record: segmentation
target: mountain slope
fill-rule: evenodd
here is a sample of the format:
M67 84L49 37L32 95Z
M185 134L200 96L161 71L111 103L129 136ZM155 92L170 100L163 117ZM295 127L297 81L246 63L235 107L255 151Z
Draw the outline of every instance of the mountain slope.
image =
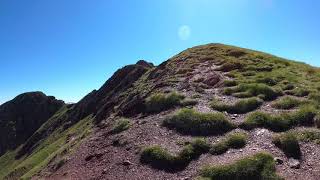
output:
M65 158L63 153L68 153L82 141L91 131L93 120L94 119L96 123L99 122L99 118L94 118L101 111L113 111L112 102L109 106L109 102L121 100L118 96L121 92L132 86L135 81L153 65L145 62L146 61L140 61L136 64L126 66L116 72L99 90L95 90L89 94L76 104L60 106L59 111L52 115L51 118L48 117L40 124L19 144L1 157L0 158L0 179L6 178L10 179L23 178L29 178L50 162L55 163L63 162ZM34 101L24 98L26 102L24 104L19 101L19 106L23 108L35 108L31 111L37 111L37 107L28 105ZM4 146L12 142L8 139L4 139ZM15 109L9 109L8 112L12 114L16 114ZM36 118L39 114L30 114L30 118ZM46 108L43 103L38 103L42 108ZM23 94L18 96L18 100L22 96L26 96ZM6 108L10 102L4 104ZM34 95L36 93L29 93L30 95ZM26 131L32 130L29 127ZM5 116L6 114L0 114Z
M18 96L12 100L0 106L0 155L2 155L6 150L10 149L14 149L25 141L48 119L64 105L64 102L57 100L53 97L47 96L41 92L33 92L29 93L25 93Z
M291 61L260 52L219 44L208 44L187 49L156 67L144 61L120 69L98 90L93 91L76 104L64 107L51 118L19 148L0 157L0 164L5 170L0 171L0 177L14 178L55 179L192 179L196 178L213 179L282 179L319 179L320 135L319 105L320 101L320 70L305 64ZM33 158L46 150L50 147L52 155L44 158ZM30 163L36 159L38 163Z

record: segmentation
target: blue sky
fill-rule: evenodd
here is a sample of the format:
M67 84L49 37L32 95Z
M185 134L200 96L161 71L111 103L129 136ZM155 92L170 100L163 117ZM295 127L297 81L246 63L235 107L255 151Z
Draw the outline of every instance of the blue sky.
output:
M125 65L133 63L142 58L157 64L185 49L193 46L213 42L224 43L263 51L287 58L306 62L316 66L320 66L320 1L308 0L303 1L299 0L157 0L38 0L0 0L0 104L23 92L40 90L49 95L53 95L68 102L76 102L89 92L100 87L117 69Z

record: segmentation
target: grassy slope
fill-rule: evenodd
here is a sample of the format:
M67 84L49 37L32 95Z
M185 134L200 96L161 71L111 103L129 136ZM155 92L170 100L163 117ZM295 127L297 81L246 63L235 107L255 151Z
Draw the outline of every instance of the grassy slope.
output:
M319 109L320 101L320 69L300 62L291 61L264 53L236 47L217 44L209 44L188 49L171 58L165 65L167 74L171 78L162 79L162 81L169 81L172 79L192 75L191 70L195 67L204 62L213 61L215 65L221 66L216 70L226 72L226 75L231 78L232 83L226 83L224 88L231 92L226 95L242 98L258 97L266 101L274 101L281 97L288 95L295 96L310 105L316 109ZM193 86L198 84L201 88L201 83L197 82L193 82ZM175 70L178 72L171 72Z
M14 151L7 152L7 153L0 157L0 179L4 179L9 177L14 178L29 179L42 169L47 166L50 161L55 161L56 159L63 158L66 154L70 154L75 147L81 142L81 140L89 134L93 125L92 124L92 117L88 115L88 117L78 122L78 123L66 130L62 130L62 128L59 128L55 131L47 138L40 142L36 149L34 149L32 153L23 157L19 159L15 159L15 157L19 148ZM48 124L62 116L68 109L64 107L45 124L41 127L43 128L48 126ZM73 140L67 141L71 136Z

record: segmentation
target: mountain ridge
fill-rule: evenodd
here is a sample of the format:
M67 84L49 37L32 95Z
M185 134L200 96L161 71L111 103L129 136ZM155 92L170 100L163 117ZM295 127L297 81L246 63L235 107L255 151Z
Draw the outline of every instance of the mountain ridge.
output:
M258 116L265 117L267 122L285 122L281 116L290 117L291 120L282 125L280 130L285 134L289 130L298 132L303 135L298 137L303 152L311 148L315 150L320 149L318 145L308 138L303 138L304 128L317 134L318 130L309 125L317 122L319 89L319 69L302 63L290 61L257 51L220 44L209 44L189 48L157 66L141 60L135 64L126 66L116 71L110 79L99 89L91 92L77 103L70 105L65 105L13 153L15 159L11 159L10 151L0 158L0 166L6 159L5 172L0 172L0 177L11 178L34 178L57 179L66 178L87 179L91 178L102 179L117 179L121 178L142 179L154 178L167 179L195 178L199 176L208 177L199 171L199 166L211 164L216 161L220 164L229 164L235 161L255 154L259 152L267 152L286 162L278 165L271 163L280 175L287 178L297 178L307 175L311 178L317 177L317 170L316 154L305 155L303 159L299 160L303 167L292 173L289 163L289 158L281 150L282 144L275 146L272 140L273 136L280 135L274 128L280 128L278 124L259 124L251 120ZM162 152L163 145L170 153L179 154L180 149L183 153L184 146L174 141L182 141L192 145L185 147L193 149L198 146L192 146L193 133L188 134L191 127L181 126L179 117L184 113L190 113L185 117L202 118L207 117L224 119L224 123L231 123L229 128L225 128L226 132L215 133L204 129L200 131L196 128L205 128L200 124L193 124L192 132L207 132L202 143L209 147L213 148L211 144L223 139L234 133L242 133L246 145L228 150L220 155L210 156L207 151L201 151L197 158L185 160L183 155L169 156L185 163L182 169L173 173L169 173L149 164L153 162L152 153L149 161L141 161L140 157L150 145L157 145L161 148L156 150ZM40 168L36 167L38 162L34 162L34 158L48 147L56 143L60 145L52 147L52 156L43 159L39 163L45 162ZM124 129L118 133L113 133L118 121L119 127ZM23 161L27 165L11 166L16 161ZM308 104L313 107L302 108L303 104ZM309 163L312 168L306 169L305 163ZM269 159L269 155L257 155ZM278 107L289 107L287 111ZM280 115L269 117L269 113ZM186 107L194 111L182 110ZM74 127L83 127L84 131ZM309 121L307 127L304 121ZM301 118L297 119L296 116L309 118ZM219 116L220 111L225 113ZM184 124L190 123L184 120ZM302 172L307 170L308 174Z

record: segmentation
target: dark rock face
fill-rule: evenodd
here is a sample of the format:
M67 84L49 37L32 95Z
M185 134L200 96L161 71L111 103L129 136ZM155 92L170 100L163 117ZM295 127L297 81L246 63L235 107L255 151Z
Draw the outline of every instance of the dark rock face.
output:
M55 113L64 105L64 102L56 99L52 96L47 96L41 92L31 92L29 93L25 93L18 96L12 100L0 106L0 155L7 151L9 149L13 149L25 142L35 131Z
M105 84L98 90L93 91L76 104L70 116L73 117L72 121L76 121L83 118L92 113L96 115L96 121L98 122L105 118L110 113L115 111L114 108L117 105L121 104L122 100L127 97L120 96L123 92L132 87L135 82L145 73L151 68L152 68L154 64L141 60L135 64L126 66L116 71L111 78L107 80ZM126 110L130 110L134 111L133 106L140 108L141 103L138 103L142 100L138 97L133 97L131 102L130 100L127 105L124 105Z

